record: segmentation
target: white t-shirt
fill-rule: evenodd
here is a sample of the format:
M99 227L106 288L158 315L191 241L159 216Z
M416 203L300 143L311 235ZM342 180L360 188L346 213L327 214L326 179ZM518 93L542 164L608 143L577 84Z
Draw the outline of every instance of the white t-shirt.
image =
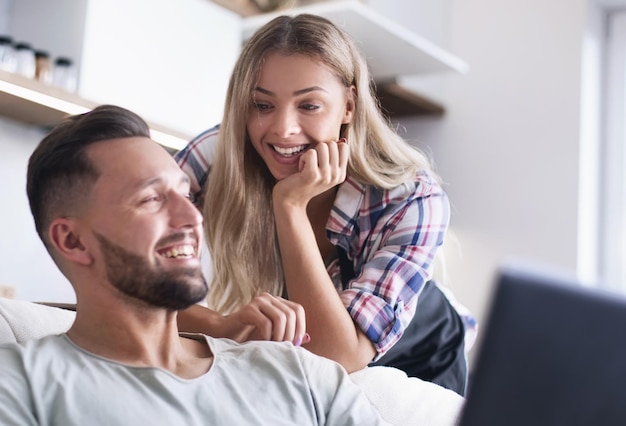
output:
M341 366L288 343L256 342L241 344L225 339L205 338L214 355L214 362L208 372L194 379L182 379L163 369L148 367L130 367L84 351L63 334L21 344L7 344L0 346L0 425L141 425L230 425L375 425L386 424L359 388L352 382Z

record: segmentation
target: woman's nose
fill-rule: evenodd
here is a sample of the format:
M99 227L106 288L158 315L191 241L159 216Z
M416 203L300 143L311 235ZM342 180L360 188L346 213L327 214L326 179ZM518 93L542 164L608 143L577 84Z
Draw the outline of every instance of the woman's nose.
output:
M276 111L272 118L271 131L273 133L279 137L285 138L298 133L300 129L297 113L290 108L284 108Z

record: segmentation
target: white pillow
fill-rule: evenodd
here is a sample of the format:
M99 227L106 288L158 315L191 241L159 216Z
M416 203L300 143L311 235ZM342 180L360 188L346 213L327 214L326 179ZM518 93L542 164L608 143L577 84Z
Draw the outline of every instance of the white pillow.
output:
M75 318L75 312L67 310L26 301L0 298L0 343L11 342L21 342L54 334L61 334L68 330Z
M416 378L407 376L404 371L391 367L378 366L366 368L350 374L351 379L361 387L372 404L378 409L382 418L393 425L400 426L418 425L425 426L453 426L457 424L465 399L455 392L433 383Z

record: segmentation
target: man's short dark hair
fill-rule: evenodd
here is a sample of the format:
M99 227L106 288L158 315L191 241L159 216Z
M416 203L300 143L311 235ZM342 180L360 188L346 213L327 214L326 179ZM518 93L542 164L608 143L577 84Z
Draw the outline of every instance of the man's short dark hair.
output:
M50 247L47 234L49 225L54 218L71 215L86 199L99 174L85 152L86 148L94 143L105 140L128 137L150 137L150 130L145 121L136 114L126 109L111 105L101 105L89 112L68 117L52 129L39 144L29 159L27 175L27 193L37 232L49 251Z

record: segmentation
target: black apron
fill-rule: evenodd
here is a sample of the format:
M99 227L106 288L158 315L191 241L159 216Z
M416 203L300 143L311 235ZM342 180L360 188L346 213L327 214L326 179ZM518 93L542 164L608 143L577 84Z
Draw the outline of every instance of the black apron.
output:
M415 315L402 336L384 356L369 366L391 366L402 370L409 376L435 383L452 390L461 395L465 394L467 378L467 364L464 351L464 340L465 332L462 320L449 301L433 281L428 281L419 296ZM353 265L342 248L338 246L339 258L343 288L347 289L349 281L355 277Z

